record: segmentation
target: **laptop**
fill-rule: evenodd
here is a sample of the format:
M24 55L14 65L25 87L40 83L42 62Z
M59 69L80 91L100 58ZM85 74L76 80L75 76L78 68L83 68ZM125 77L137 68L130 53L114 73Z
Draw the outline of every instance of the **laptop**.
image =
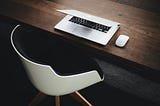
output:
M102 45L106 45L110 40L118 29L119 29L120 25L120 23L106 19L102 18L89 14L80 11L74 10L56 10L62 13L67 14L61 21L56 24L54 28L59 30L62 31L69 33L75 36L83 38L91 41Z

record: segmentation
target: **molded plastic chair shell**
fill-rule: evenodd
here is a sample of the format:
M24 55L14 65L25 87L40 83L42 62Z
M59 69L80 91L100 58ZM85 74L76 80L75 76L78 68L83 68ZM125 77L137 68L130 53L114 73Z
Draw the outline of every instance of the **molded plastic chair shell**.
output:
M51 66L37 63L27 58L20 53L18 49L15 45L14 37L12 36L16 36L15 33L16 29L21 26L19 25L17 25L13 30L11 34L11 42L14 49L19 56L25 68L27 74L30 80L35 87L40 91L48 95L55 96L63 95L72 93L73 92L80 90L96 83L97 83L104 80L100 77L99 73L95 70L91 70L91 71L78 74L72 75L63 76L59 75L53 70Z

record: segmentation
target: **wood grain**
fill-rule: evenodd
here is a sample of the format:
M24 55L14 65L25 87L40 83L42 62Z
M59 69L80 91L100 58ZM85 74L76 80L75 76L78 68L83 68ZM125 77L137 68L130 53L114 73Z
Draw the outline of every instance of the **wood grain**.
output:
M158 0L110 0L113 1L120 3L129 5L135 7L143 9L154 12L160 13L160 5L159 7L160 1Z
M127 65L133 67L137 67L145 69L152 70L160 71L160 18L160 14L142 9L136 8L132 6L126 5L105 0L69 0L71 1L65 0L19 0L5 1L1 0L0 3L0 14L30 25L37 27L49 32L53 33L53 37L54 36L72 43L74 45L86 51L100 56L108 61L113 61L111 60L119 61L119 63ZM53 28L65 15L56 11L56 9L74 9L89 13L104 18L119 22L121 23L121 27L115 35L111 40L106 46L102 46L80 38L72 36L72 35L57 31ZM125 48L119 48L114 45L116 39L120 34L124 34L129 35L130 39Z

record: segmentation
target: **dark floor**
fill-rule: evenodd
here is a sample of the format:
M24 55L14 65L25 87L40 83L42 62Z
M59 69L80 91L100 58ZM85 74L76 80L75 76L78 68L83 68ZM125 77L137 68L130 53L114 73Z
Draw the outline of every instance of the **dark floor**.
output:
M17 23L7 21L2 18L1 20L0 27L0 50L1 48L0 56L0 60L1 66L0 64L1 70L0 78L1 88L1 104L6 104L3 106L11 106L9 105L18 106L26 106L33 97L37 92L37 91L31 84L28 80L24 71L17 56L13 50L10 43L9 38L11 30L14 26ZM116 82L112 83L114 81L115 81L113 76L112 79L106 79L102 82L89 87L85 89L80 91L80 93L86 97L93 105L94 106L119 106L117 105L126 106L158 106L158 103L154 102L154 104L152 100L147 99L144 97L139 96L136 94L128 92L127 89L122 89L119 87L114 85L121 84L117 80L117 84ZM70 96L66 95L66 96L61 97L61 102L62 106L82 106L78 102L73 100ZM54 98L52 97L48 97L38 106L53 106L54 104ZM130 87L126 84L129 84L124 82L122 85L125 88ZM115 70L114 75L121 72L116 71ZM105 73L105 77L108 78L107 73ZM121 78L124 79L127 77L123 78L123 72ZM144 87L143 89L141 89L143 92Z

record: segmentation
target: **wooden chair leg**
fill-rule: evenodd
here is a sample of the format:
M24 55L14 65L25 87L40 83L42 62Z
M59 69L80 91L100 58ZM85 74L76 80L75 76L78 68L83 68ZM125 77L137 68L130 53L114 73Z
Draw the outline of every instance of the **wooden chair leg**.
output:
M29 106L35 106L39 104L47 95L46 95L41 92L39 92L33 99L30 103Z
M60 96L56 96L55 99L56 106L60 106Z
M92 106L80 93L76 91L76 92L70 94L73 98L81 103L85 106Z

